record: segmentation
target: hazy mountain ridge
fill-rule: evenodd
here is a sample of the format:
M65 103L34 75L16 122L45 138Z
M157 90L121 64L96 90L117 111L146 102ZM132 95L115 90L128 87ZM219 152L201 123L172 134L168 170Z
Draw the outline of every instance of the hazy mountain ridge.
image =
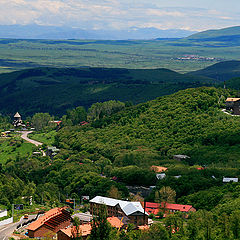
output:
M34 24L32 25L0 25L0 38L10 38L33 39L85 39L108 40L115 40L138 39L142 39L165 38L179 38L186 37L196 32L187 30L177 29L173 29L163 30L155 28L133 28L122 30L112 30L108 29L92 30L86 30L78 28L50 26L43 26Z

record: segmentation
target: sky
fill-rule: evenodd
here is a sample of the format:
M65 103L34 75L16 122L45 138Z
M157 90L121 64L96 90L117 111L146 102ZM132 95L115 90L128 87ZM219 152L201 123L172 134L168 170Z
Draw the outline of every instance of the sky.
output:
M160 29L181 29L195 31L201 31L209 29L217 29L227 27L240 25L240 0L0 0L0 25L4 25L21 24L19 25L35 24L51 26L64 26L85 29L116 29L114 30L154 27Z

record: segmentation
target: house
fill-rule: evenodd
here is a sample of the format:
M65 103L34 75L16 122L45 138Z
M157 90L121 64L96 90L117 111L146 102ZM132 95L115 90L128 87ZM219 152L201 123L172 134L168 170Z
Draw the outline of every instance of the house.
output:
M52 160L54 156L57 155L57 154L60 150L54 146L50 146L52 147L47 147L46 153L47 157L48 155Z
M163 172L167 171L167 168L165 167L152 165L151 167L151 171L152 170L157 173Z
M60 229L57 234L57 239L60 240L70 240L77 236L78 233L82 238L83 240L87 239L87 238L91 233L92 228L90 223L87 224L84 224L79 226L78 231L77 228L75 226L71 226L71 227ZM124 223L123 218L113 217L108 217L107 220L111 225L113 227L118 229L122 228L125 224Z
M159 203L145 202L145 209L148 214L152 214L157 215L161 208L163 210L165 214L177 212L189 213L190 212L194 212L197 210L191 205L186 205L176 204L166 203L162 202L161 204ZM141 204L144 206L144 203Z
M161 174L156 174L156 178L159 180L161 180L165 178L166 176L166 174L164 173L159 173Z
M240 100L240 98L227 98L225 103L226 107L227 110L231 110L235 102Z
M78 231L77 228L74 226L66 228L60 229L57 234L57 239L60 240L70 240L74 238L72 237L76 237L78 234L83 238L81 239L86 240L89 235L91 234L91 230L92 228L90 223L86 224L84 224L79 226Z
M55 236L57 232L61 229L66 227L70 225L72 220L70 212L67 209L67 207L63 207L61 208L55 208L50 210L33 222L26 228L28 231L28 236L31 238L38 238L51 237Z
M190 157L186 155L175 155L174 154L173 159L180 161L189 159Z
M223 183L236 182L238 182L238 178L233 178L223 177Z
M240 115L240 98L227 98L225 103L227 111L228 110L232 110L234 115Z
M129 223L131 223L137 226L142 225L144 225L148 223L148 213L145 212L140 202L134 202L124 201L116 199L99 196L97 196L91 200L90 201L90 213L93 215L97 214L99 209L101 205L105 205L107 208L107 212L109 217L115 216L116 217L126 217L129 219Z

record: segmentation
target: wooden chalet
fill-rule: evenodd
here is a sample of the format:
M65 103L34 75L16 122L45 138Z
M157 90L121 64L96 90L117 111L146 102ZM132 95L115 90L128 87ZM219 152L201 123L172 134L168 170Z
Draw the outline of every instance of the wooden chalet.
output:
M47 212L42 216L35 221L30 224L26 229L28 230L28 236L31 238L42 238L51 237L55 236L57 232L61 229L66 227L70 225L72 220L70 212L67 210L67 206L62 208L56 208L52 209Z

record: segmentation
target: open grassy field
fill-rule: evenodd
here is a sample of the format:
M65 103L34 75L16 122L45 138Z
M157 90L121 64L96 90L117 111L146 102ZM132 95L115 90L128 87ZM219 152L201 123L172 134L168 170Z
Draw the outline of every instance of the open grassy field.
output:
M226 60L239 59L240 51L240 47L232 45L227 46L214 41L208 42L200 42L196 40L183 39L177 40L175 39L165 40L113 41L100 41L78 40L50 41L52 40L26 40L2 39L0 42L0 73L27 68L42 66L59 67L79 67L83 66L117 68L166 68L183 73L200 69L208 66L220 61ZM213 60L178 60L185 55L195 55L214 58Z
M34 145L30 143L25 142L18 137L19 136L13 136L15 137L7 138L0 138L0 163L6 163L6 162L9 158L13 159L16 158L17 155L24 156L28 157L27 156L32 153L33 149L34 149Z

